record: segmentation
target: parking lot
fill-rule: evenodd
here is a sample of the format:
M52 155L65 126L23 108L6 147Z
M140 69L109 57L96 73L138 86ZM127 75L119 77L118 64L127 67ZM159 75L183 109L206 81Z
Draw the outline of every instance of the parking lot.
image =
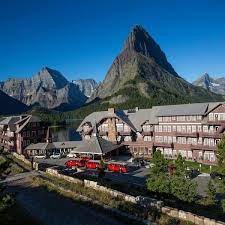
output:
M131 184L139 186L143 186L146 184L146 180L149 173L149 168L142 167L138 167L132 163L128 161L128 172L126 173L118 173L107 171L106 170L105 177L113 181L118 183ZM66 168L65 163L66 161L76 159L74 158L61 158L59 159L35 159L37 162L49 165L49 167L54 166L59 166L63 173L64 168L65 170ZM207 184L210 178L211 177L207 174L199 174L198 176L193 179L193 180L197 182L197 188L198 194L204 196L205 194L205 189L207 188ZM94 171L92 170L84 170L88 172L87 173L91 172L94 173Z

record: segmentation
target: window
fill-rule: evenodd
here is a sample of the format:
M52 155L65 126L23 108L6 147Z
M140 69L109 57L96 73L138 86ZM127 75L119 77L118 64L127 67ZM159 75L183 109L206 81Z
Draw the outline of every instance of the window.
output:
M197 120L202 120L202 116L198 115L197 118Z
M130 132L131 131L130 127L126 124L124 124L124 131L126 132Z
M167 132L171 132L171 126L168 126L167 128Z
M225 114L224 113L220 113L218 118L220 119L218 120L225 120Z
M159 126L159 132L162 132L162 126Z
M176 119L176 117L174 116L172 116L172 120L175 121Z
M185 116L177 116L177 121L185 121Z
M173 132L176 132L176 126L173 126Z
M131 137L129 136L125 136L124 139L125 142L130 141L131 141Z
M167 143L167 136L164 136L163 141L163 142Z
M163 132L167 132L167 126L163 126Z
M181 126L177 126L177 132L181 132Z
M155 132L158 132L159 128L157 124L154 128L155 128Z
M196 132L196 126L192 126L192 131L193 133Z
M198 126L198 132L201 132L202 130L201 126Z
M208 131L208 126L203 126L203 132L207 133Z
M198 144L200 144L201 146L202 142L202 138L200 137L198 140Z
M187 133L191 133L192 129L191 130L191 126L187 126Z
M116 124L117 130L119 132L123 131L124 129L123 128L123 124Z
M208 138L205 138L203 142L204 145L209 145L209 141Z
M143 125L143 131L147 132L151 131L151 126L149 125Z
M144 141L151 141L151 139L152 141L151 136L145 136L144 139Z
M214 114L213 113L209 113L209 121L211 121L215 120Z
M172 137L170 136L168 136L168 143L172 143Z
M182 126L182 132L185 133L186 133L186 126Z
M173 143L176 143L176 137L173 137Z

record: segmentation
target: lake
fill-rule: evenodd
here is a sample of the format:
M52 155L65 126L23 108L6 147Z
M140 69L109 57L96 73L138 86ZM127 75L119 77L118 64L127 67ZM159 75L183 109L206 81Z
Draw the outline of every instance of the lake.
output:
M65 126L63 127L50 127L51 132L53 140L53 141L57 142L55 141L77 141L81 140L81 137L79 133L77 131L76 133L76 128Z

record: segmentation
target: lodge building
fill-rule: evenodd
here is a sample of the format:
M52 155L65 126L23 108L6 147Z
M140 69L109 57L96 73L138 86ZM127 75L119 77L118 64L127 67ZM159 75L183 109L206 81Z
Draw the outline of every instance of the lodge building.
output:
M19 154L25 154L24 150L25 150L26 147L32 143L42 142L45 141L46 137L47 130L48 128L45 123L41 121L39 117L30 115L22 115L20 116L13 116L7 117L0 121L0 146L7 150L12 152L16 152Z
M193 160L205 163L216 164L216 153L217 145L221 138L225 129L225 102L214 102L212 103L198 103L177 105L155 106L150 109L140 109L136 108L132 110L116 110L113 108L109 108L108 111L95 112L87 116L80 125L77 130L81 135L83 139L89 139L93 136L98 136L115 143L125 145L134 156L142 156L151 157L153 149L158 149L168 158L176 158L179 153L188 160Z

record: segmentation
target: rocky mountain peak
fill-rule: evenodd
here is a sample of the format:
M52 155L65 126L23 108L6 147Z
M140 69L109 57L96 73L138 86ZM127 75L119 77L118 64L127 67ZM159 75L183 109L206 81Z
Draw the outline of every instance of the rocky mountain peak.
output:
M38 81L43 83L45 88L50 88L54 87L58 89L65 87L69 82L68 81L59 71L52 69L48 67L43 67L33 78L34 81Z
M137 52L147 57L153 58L157 64L164 68L166 70L170 73L176 76L178 76L178 75L175 71L171 65L167 60L165 53L162 51L160 47L155 41L142 26L138 25L136 25L129 34L127 39L125 42L123 51L124 50L132 50Z
M76 84L76 86L77 84L80 90L86 97L90 97L95 90L97 88L98 84L94 79L80 79L76 80L72 80L72 83Z
M215 76L211 76L207 73L205 73L192 83L196 86L199 86L216 93L219 94L225 95L225 77L216 78Z

